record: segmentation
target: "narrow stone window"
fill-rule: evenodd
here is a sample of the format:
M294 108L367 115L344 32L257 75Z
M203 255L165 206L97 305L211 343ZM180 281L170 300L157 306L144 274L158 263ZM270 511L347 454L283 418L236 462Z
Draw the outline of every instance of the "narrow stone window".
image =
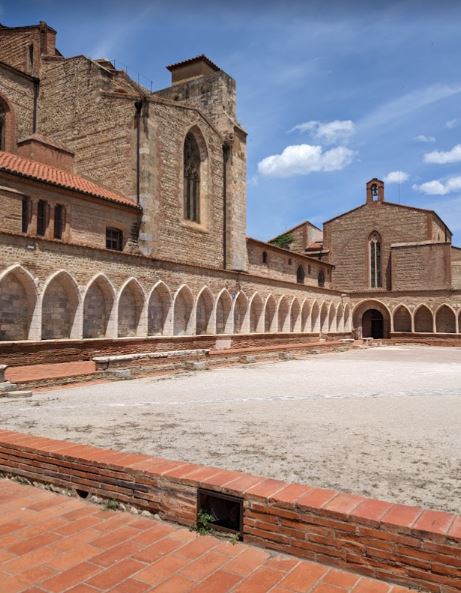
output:
M199 223L200 221L200 151L196 139L192 133L188 133L185 140L184 149L184 219Z
M372 233L369 243L370 271L370 288L377 288L382 287L381 245L381 241L378 233Z
M296 277L297 279L297 283L302 284L304 284L305 276L305 274L304 269L302 265L299 265L297 269Z
M31 206L30 197L23 197L21 207L21 230L23 233L27 233L29 229Z
M62 238L64 226L64 222L65 210L63 205L56 205L54 211L54 238L61 240Z
M262 263L266 265L267 265L268 261L268 256L266 251L263 251L262 254Z
M107 227L106 230L106 248L111 250L122 251L123 247L123 232L119 229Z
M47 202L43 200L39 200L37 206L37 236L44 236L46 233L48 221L48 206Z
M324 287L325 281L325 274L323 270L320 270L318 274L318 286L320 287Z

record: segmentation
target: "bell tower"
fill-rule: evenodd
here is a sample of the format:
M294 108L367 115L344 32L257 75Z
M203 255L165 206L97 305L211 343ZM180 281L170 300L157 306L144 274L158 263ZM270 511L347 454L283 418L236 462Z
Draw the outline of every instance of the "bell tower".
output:
M384 202L384 182L378 178L374 178L367 182L366 187L366 202L369 203L376 203L376 202L380 203Z

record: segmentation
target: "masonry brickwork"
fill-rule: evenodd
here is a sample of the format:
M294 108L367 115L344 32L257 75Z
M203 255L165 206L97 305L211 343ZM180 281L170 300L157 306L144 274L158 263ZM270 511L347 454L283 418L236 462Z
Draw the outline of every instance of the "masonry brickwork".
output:
M375 179L368 182L365 204L324 224L323 232L307 221L287 231L293 241L285 248L246 237L246 133L237 119L236 81L203 55L171 66L172 85L151 93L105 59L94 60L84 56L64 58L56 48L56 32L43 22L36 26L0 28L0 107L3 117L0 159L0 197L3 215L0 230L0 339L4 341L89 339L230 334L348 334L387 337L393 333L460 334L461 255L451 244L451 232L434 212L385 202L383 182ZM186 140L191 135L198 150L192 195L187 162ZM186 211L186 194L195 200L196 214L191 217ZM375 251L372 276L370 258L372 240Z

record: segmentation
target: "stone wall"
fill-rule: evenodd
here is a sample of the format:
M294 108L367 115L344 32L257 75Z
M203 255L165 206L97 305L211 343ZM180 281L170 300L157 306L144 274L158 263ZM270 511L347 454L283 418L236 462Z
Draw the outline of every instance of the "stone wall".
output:
M22 197L30 197L30 220L27 235L34 237L37 233L37 204L39 200L45 200L48 206L48 221L45 237L52 240L54 232L54 209L57 204L64 206L64 225L62 237L62 242L71 243L101 248L106 248L106 227L115 227L123 232L123 246L127 243L133 228L137 223L139 214L136 209L102 199L82 194L76 192L11 175L2 175L2 185L0 189L0 197L2 205L2 217L1 230L13 233L21 233L22 225Z
M328 261L335 265L333 280L335 286L338 290L355 291L370 288L369 269L369 239L372 232L378 232L381 238L381 249L383 288L391 290L391 270L390 263L391 245L395 243L418 242L431 240L431 226L434 215L429 212L384 202L372 202L325 223L324 228L324 248L330 250ZM429 284L426 288L431 289L444 288L438 284L438 278L429 278Z
M297 282L297 272L300 265L303 269L304 273L304 284L311 286L318 286L318 281L319 273L322 269L325 275L325 287L330 288L331 282L332 266L328 264L321 264L318 260L299 255L293 250L283 249L251 239L247 239L248 259L248 269L249 273L256 274L261 276L275 278L291 282ZM266 261L262 258L265 252Z
M0 293L14 290L9 286L19 282L30 297L30 304L27 313L29 339L52 338L68 338L95 337L102 332L95 322L97 307L107 337L142 336L158 334L170 335L215 334L218 330L223 333L278 332L335 333L349 331L350 317L349 300L330 290L251 274L244 274L120 253L28 237L0 233ZM23 321L19 320L17 339L24 335ZM12 300L6 298L4 315L7 319L11 314L7 306ZM14 331L9 327L7 333L11 337Z
M5 150L15 153L17 141L33 133L34 99L34 81L28 76L23 75L0 64L0 96L3 100L4 104L7 108L6 121Z
M391 246L391 282L392 290L414 290L422 287L446 289L451 288L451 243L426 243L395 246Z

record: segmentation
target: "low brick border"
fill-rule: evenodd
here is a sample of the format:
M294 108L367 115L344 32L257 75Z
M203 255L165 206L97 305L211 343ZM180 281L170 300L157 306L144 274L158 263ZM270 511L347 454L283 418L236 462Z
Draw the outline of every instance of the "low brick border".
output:
M159 514L162 518L189 526L194 525L196 520L197 488L201 487L242 497L244 501L244 541L356 572L364 575L411 586L435 593L452 593L461 591L461 516L381 501L327 489L315 488L223 469L116 451L0 430L0 471L38 481L80 490L133 505Z

